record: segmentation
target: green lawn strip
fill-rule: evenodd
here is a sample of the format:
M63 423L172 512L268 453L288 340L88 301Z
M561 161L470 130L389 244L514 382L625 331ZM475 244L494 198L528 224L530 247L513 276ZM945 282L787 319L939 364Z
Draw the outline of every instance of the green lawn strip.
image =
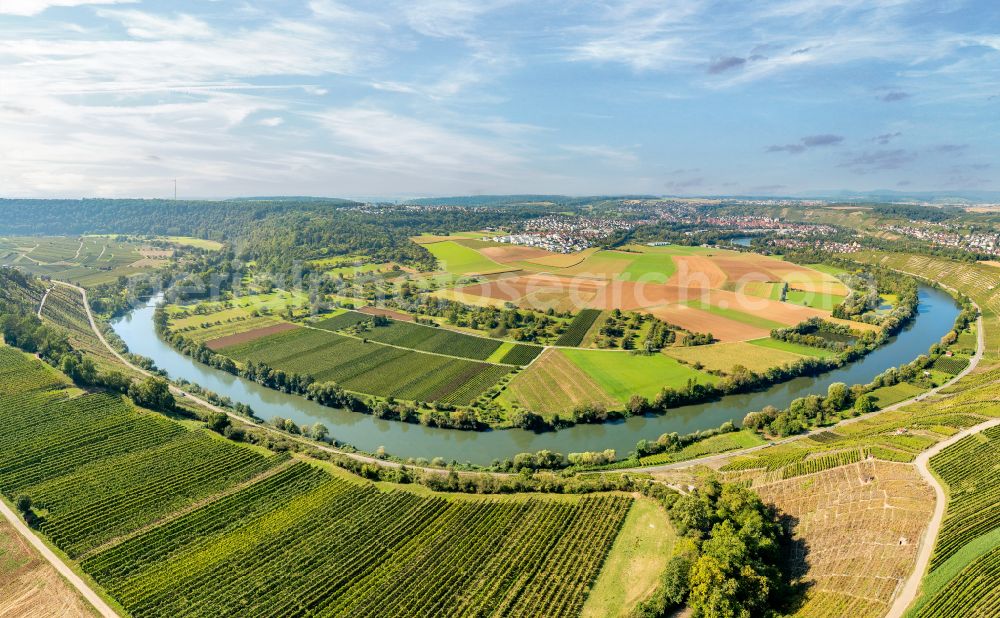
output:
M641 458L640 464L646 466L686 460L744 448L758 446L767 442L758 433L747 430L716 435L696 442L683 448L679 451L662 453Z
M832 311L833 308L843 302L845 296L829 293L825 293L811 292L793 289L789 289L786 294L785 298L785 302L827 311Z
M915 396L923 392L924 388L905 382L889 386L879 388L869 393L874 397L879 407L883 408Z
M1000 527L970 541L937 568L925 575L921 583L921 594L905 615L907 618L918 615L920 609L936 595L964 569L977 559L996 548L1000 543Z
M676 271L676 266L673 260L669 255L653 254L640 254L621 274L619 278L628 281L640 281L644 283L666 283Z
M626 352L620 352L574 349L560 349L562 353L592 378L613 398L624 403L634 394L642 395L650 399L654 398L663 387L683 388L691 378L701 383L714 383L719 379L715 376L698 371L662 354L647 355L639 355Z
M785 328L787 325L758 316L733 309L727 308L723 308L705 303L699 299L695 299L687 302L686 304L693 308L702 310L724 318L739 322L752 326L769 330Z
M452 273L462 274L479 273L495 273L515 270L516 268L502 265L486 257L478 251L451 241L442 241L424 245L440 263L442 268Z
M484 361L491 363L499 363L502 358L509 352L512 350L515 344L511 342L504 342Z
M835 351L800 344L773 339L769 337L747 341L750 344L775 349L807 356L823 358L831 357L836 355Z
M628 610L651 595L658 584L659 578L673 552L676 535L662 506L650 498L638 498L633 504L590 592L581 614L585 618L602 618L610 616L627 615Z

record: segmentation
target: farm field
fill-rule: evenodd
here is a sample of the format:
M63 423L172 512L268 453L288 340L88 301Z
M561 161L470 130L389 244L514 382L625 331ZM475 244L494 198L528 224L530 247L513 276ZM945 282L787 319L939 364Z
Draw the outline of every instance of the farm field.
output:
M662 354L638 355L624 352L572 349L562 349L557 352L562 354L591 378L612 398L624 405L632 395L640 395L652 400L665 387L682 388L691 380L701 383L714 383L718 377L688 367Z
M704 369L730 373L734 365L741 365L754 372L761 373L770 368L798 361L805 357L801 354L781 349L754 345L750 342L729 342L690 347L670 347L663 350L663 354L690 365L701 364Z
M529 367L516 376L508 385L504 395L508 400L536 413L547 416L572 412L575 407L585 404L603 405L607 408L614 408L621 404L606 392L599 383L557 350L549 349Z
M624 522L613 549L589 595L581 615L586 618L611 618L628 616L632 608L652 593L673 551L676 538L662 506L650 499L638 498L634 504ZM659 530L664 532L650 539L650 530Z
M846 295L827 293L823 293L793 289L790 288L786 293L785 298L785 302L827 311L831 311L838 305L844 301Z
M266 336L249 342L219 349L221 353L243 363L250 361L293 373L312 376L317 382L336 382L349 391L415 401L439 401L461 405L468 404L510 371L510 367L435 355L373 343L314 328L298 328L290 331Z
M821 358L831 357L835 355L834 351L823 348L818 348L795 343L778 340L768 337L749 341L748 343L755 346L777 350L804 356L811 356Z
M89 618L99 614L72 588L48 562L44 560L6 520L0 518L0 616L59 616L69 618Z
M575 496L478 496L442 494L383 483L377 485L326 464L301 460L236 443L133 407L109 395L83 395L67 400L67 379L35 359L7 347L0 347L0 419L8 431L1 437L0 488L6 496L30 494L41 532L66 553L133 616L357 615L404 616L438 613L579 616L595 583L602 592L600 571L607 562L613 578L628 572L633 580L627 599L639 599L657 582L659 571L644 559L652 551L671 548L673 534L661 509L649 501L622 494ZM23 569L25 565L0 561L0 569ZM67 616L73 611L46 590ZM603 591L597 601L609 603Z
M457 275L480 274L495 273L516 270L516 268L503 265L490 259L478 251L452 240L447 240L422 245L430 251L439 262L444 270Z

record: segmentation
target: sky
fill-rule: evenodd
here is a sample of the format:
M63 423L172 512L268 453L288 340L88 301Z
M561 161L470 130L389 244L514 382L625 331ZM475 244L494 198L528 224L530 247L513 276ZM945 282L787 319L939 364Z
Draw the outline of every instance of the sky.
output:
M261 1L0 0L0 197L168 197L197 198L272 195L314 195L362 198L515 193L703 195L796 195L837 189L917 191L1000 190L1000 4L994 0L604 0L497 0Z

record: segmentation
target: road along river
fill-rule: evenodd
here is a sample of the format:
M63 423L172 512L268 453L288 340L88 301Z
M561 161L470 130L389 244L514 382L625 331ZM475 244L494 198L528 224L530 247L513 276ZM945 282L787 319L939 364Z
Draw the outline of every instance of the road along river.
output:
M946 292L922 286L919 292L918 314L908 327L886 344L859 361L816 377L797 378L760 392L728 396L716 401L672 409L662 416L636 417L602 425L579 425L556 432L536 433L523 430L502 430L479 432L448 430L377 419L363 414L322 406L297 395L285 394L194 361L176 351L156 335L153 323L153 302L113 322L112 327L134 353L150 358L173 378L182 378L251 407L257 416L266 420L276 416L288 418L301 425L321 422L329 428L333 438L372 453L381 445L389 453L399 457L436 457L484 465L520 453L547 449L563 453L615 449L621 457L631 451L640 439L655 439L664 432L686 433L717 427L728 419L739 423L746 413L771 405L783 409L795 398L811 394L824 394L831 383L844 382L848 384L866 383L887 368L908 363L927 350L950 330L960 309Z

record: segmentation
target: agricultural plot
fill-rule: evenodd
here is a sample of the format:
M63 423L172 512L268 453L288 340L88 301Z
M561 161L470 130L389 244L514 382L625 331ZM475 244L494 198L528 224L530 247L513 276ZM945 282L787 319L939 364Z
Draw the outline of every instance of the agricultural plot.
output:
M562 335L556 340L555 345L572 347L580 345L587 333L601 314L601 310L585 309L578 313Z
M690 381L708 384L718 381L716 376L696 370L662 354L638 355L626 352L572 349L559 349L558 353L563 354L594 381L612 398L624 404L634 395L640 395L652 400L664 387L683 388Z
M965 438L931 458L930 467L949 488L949 500L930 566L932 572L965 546L980 537L1000 528L1000 482L997 477L1000 472L1000 427L995 427Z
M75 283L86 287L114 281L120 276L129 276L161 264L163 260L146 258L141 251L141 245L131 242L120 242L107 237L16 237L7 239L6 244L11 249L0 252L0 265L15 265L32 273Z
M794 544L793 565L807 586L804 602L793 616L825 616L880 617L885 615L897 588L912 570L920 537L930 519L933 506L933 491L910 465L873 461L865 461L756 487L763 499L791 518Z
M80 555L119 535L143 527L167 513L247 479L275 464L277 460L200 431L191 431L156 414L137 410L118 397L102 394L85 395L66 400L67 392L53 387L62 385L58 375L33 367L41 363L7 347L0 348L0 373L22 373L26 379L0 382L0 419L5 429L0 438L0 489L9 499L21 494L29 496L39 517L37 527L70 556Z
M716 435L693 443L675 452L666 452L640 458L640 465L649 466L687 460L733 450L747 448L764 444L765 440L755 433L750 431L738 431Z
M476 360L486 360L499 348L502 342L498 340L464 334L446 329L392 320L388 326L377 326L363 332L361 336L374 341L422 351L461 357Z
M787 352L803 356L810 356L820 358L827 358L837 355L834 351L822 348L818 348L795 343L778 340L768 337L749 341L748 343L758 347Z
M254 361L288 372L312 376L317 382L335 382L353 392L418 401L439 401L459 405L467 405L510 371L510 367L435 355L368 342L313 328L300 328L290 331L268 336L243 344L222 348L220 352L240 362Z
M544 352L541 357L525 370L512 379L505 392L505 398L529 410L542 415L567 414L576 407L585 404L596 404L611 408L618 407L619 402L608 394L597 382L557 350L551 349Z
M36 552L6 520L0 519L0 616L18 617L37 616L58 616L68 618L85 618L97 615L94 611L43 557Z
M780 349L754 345L750 342L730 342L691 347L670 347L663 350L663 354L692 366L699 362L705 370L729 372L737 365L741 365L754 372L761 373L770 368L792 363L806 357L802 354Z
M993 540L992 548L971 560L967 566L940 583L933 593L920 600L914 609L908 614L914 618L950 618L956 616L994 616L1000 603L1000 588L996 586L1000 573L1000 538ZM935 578L933 574L925 579L925 589L929 580Z
M460 275L498 273L517 269L496 262L488 258L475 249L463 245L451 240L423 244L438 261L443 269L451 273Z
M401 491L381 492L373 486L331 476L304 464L297 464L272 482L263 481L87 559L82 567L111 592L134 616L199 615L368 615L391 616L433 615L438 613L569 616L579 614L590 587L625 518L633 499L625 497L588 497L570 502L542 499L448 500Z
M841 294L825 293L789 288L785 295L785 302L826 311L832 311L835 307L843 302L846 296Z

